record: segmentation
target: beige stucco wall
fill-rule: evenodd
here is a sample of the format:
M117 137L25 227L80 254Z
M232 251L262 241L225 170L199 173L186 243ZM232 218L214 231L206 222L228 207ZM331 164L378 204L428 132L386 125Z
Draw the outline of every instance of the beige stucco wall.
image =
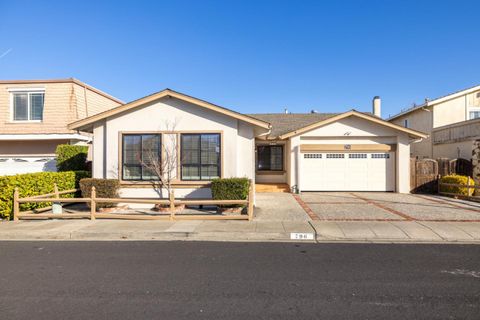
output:
M21 157L28 156L51 156L55 155L55 151L58 144L65 144L69 143L69 140L38 140L34 141L28 140L26 141L0 141L0 156L17 156Z
M109 118L103 123L97 123L94 128L93 151L94 158L93 163L93 176L99 178L119 178L119 134L131 132L149 132L168 130L166 122L176 123L175 131L200 132L218 132L222 134L222 169L223 177L247 177L254 180L254 131L253 126L223 114L200 107L174 98L163 98L131 111ZM122 188L122 197L159 197L153 189L145 186L142 188ZM210 190L206 188L190 188L186 185L176 190L176 196L205 197L210 196Z
M434 117L433 126L434 128L462 121L467 120L467 114L468 100L466 95L465 95L435 105L433 109Z
M392 120L391 122L403 126L404 120L408 119L410 128L432 135L432 129L447 125L464 121L469 119L469 112L473 110L479 110L480 106L480 90L477 91L462 95L452 99L447 97L439 99L439 102L426 108L415 110ZM447 146L439 148L432 145L431 136L411 145L411 154L420 158L427 158L448 157L452 154L457 154L457 152L452 153L453 147L456 151L457 146ZM442 154L443 150L445 150L446 154ZM459 144L458 148L463 148ZM430 112L426 111L425 109L430 110Z
M434 159L441 158L448 158L452 159L459 158L463 158L469 160L472 158L472 151L473 143L472 139L467 141L457 142L453 143L441 144L434 145L433 148Z
M410 113L399 117L391 121L393 123L403 127L405 119L407 119L409 123L409 128L426 133L430 135L426 138L411 144L410 149L411 154L413 157L417 157L421 159L426 158L432 158L432 151L431 134L433 126L433 115L432 108L427 108L425 109L420 109L413 111Z
M410 189L410 148L408 134L366 120L352 116L328 125L307 132L299 136L295 136L291 138L290 170L289 175L290 186L299 186L301 191L302 179L300 169L301 165L300 148L301 144L397 144L396 157L396 192L405 193L409 193Z

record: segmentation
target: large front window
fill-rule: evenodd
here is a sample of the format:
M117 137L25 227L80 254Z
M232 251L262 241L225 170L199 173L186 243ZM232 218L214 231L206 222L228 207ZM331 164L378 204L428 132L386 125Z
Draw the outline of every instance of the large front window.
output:
M44 97L44 92L17 92L12 94L13 110L13 121L40 121L43 119Z
M161 158L161 138L159 134L124 134L122 141L122 170L123 180L152 180L157 179L156 174L148 168L152 168L151 164L155 162L160 164Z
M220 134L181 134L181 179L193 181L198 180L210 180L220 177L221 148L221 143Z
M257 171L283 171L283 146L279 145L277 146L257 146Z

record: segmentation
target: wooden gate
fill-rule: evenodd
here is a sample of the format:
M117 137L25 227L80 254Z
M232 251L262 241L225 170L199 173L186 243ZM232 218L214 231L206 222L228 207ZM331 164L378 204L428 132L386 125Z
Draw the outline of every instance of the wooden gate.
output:
M473 174L473 166L471 161L463 158L458 158L456 159L450 160L449 165L449 174L454 174L467 176L471 177Z
M418 159L412 158L410 167L411 173L411 192L416 193L434 193L437 191L438 175L438 164L436 160L430 159Z

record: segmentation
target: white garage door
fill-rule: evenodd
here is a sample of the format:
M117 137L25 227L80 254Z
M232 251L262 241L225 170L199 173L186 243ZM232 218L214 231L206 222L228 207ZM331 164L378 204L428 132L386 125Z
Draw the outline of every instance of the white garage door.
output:
M56 161L54 157L22 157L24 158L16 157L0 157L0 176L7 175L13 175L18 174L49 171L52 172L56 171Z
M301 165L301 174L300 185L301 191L395 191L395 152L379 153L327 153L319 152L317 153L306 153L302 154Z

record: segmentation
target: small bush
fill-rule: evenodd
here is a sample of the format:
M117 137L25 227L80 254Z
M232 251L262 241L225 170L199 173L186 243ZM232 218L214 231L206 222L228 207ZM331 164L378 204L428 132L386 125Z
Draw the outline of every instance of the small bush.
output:
M13 195L15 187L19 187L19 195L21 198L50 193L54 192L54 183L57 184L59 191L78 188L79 180L86 177L89 177L90 173L85 171L69 171L65 172L43 172L23 174L8 176L0 176L0 218L11 218L13 209ZM26 211L46 207L51 205L51 203L24 203L20 204L20 211ZM74 197L74 193L62 195L60 197Z
M248 178L220 178L218 179L214 179L211 184L212 198L215 200L246 200L248 196L250 183ZM242 205L228 205L222 207L238 207Z
M441 183L446 183L457 184L474 186L474 181L471 177L470 179L470 183L468 184L469 177L465 176L457 175L446 175L448 176L443 176L440 180ZM473 188L469 188L452 186L440 186L440 191L443 192L450 193L467 196L471 196L473 194L474 190Z
M87 166L86 162L88 150L88 146L72 145L62 144L64 145L58 145L56 149L56 165L58 171L68 171L87 170Z
M91 195L91 189L93 185L96 190L96 197L103 198L118 198L119 181L116 179L105 179L89 178L85 178L80 181L80 188L82 193L82 197L89 198ZM114 203L97 203L97 208L103 208L114 207L118 204Z

